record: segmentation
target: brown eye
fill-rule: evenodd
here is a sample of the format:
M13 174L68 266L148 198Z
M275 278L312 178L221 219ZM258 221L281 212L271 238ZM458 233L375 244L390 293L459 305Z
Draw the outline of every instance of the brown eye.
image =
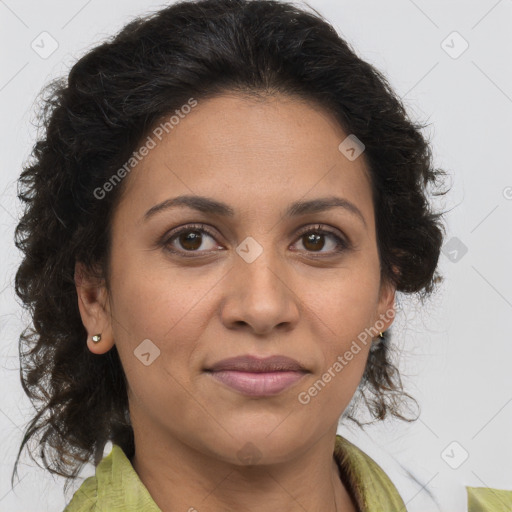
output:
M201 225L199 226L188 226L172 231L169 235L165 237L161 244L167 251L184 256L200 256L201 254L210 252L219 246L215 241L214 235L205 227Z
M325 235L320 234L320 235L313 233L309 233L311 234L303 235L303 245L307 250L316 251L320 250L324 247L325 243L323 239Z
M201 246L202 242L202 236L200 232L196 231L191 231L178 235L178 240L181 246L185 249L191 251L195 251Z
M296 243L301 242L306 252L321 256L331 256L342 252L350 248L350 243L333 231L325 229L322 225L319 225L314 227L307 227L300 232L299 239Z
M223 250L224 248L216 243L215 235L205 225L193 225L179 228L166 235L160 243L166 251L180 256L189 257L196 257L213 252L216 249ZM298 249L307 253L313 256L332 256L348 250L351 246L347 240L333 231L326 229L321 225L313 227L308 226L299 233L299 238L295 244L301 242L303 247Z

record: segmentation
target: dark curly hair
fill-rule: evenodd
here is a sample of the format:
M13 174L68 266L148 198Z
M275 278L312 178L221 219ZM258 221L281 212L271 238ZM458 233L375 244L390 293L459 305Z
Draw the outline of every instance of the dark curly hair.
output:
M398 292L420 295L422 303L441 278L436 271L444 234L441 213L434 212L428 196L442 194L437 187L444 170L433 168L430 146L419 130L427 126L413 123L383 75L360 57L312 7L312 14L290 3L273 0L184 0L130 22L118 34L88 52L74 64L67 78L52 81L45 89L38 118L43 129L20 176L17 195L24 204L24 212L16 228L15 243L24 255L15 277L15 291L31 315L33 324L19 335L21 385L37 410L27 426L14 467L13 476L24 446L35 436L39 441L39 453L46 469L69 480L77 477L84 463L101 460L105 443L109 440L121 446L130 459L134 453L133 432L128 413L127 381L115 346L104 355L94 355L86 346L87 333L79 313L74 275L75 262L82 262L108 284L111 219L123 191L122 182L99 201L94 194L123 165L156 124L193 97L201 101L228 91L260 98L281 93L317 104L334 115L346 134L353 134L365 144L364 156L371 179L382 278L394 283ZM358 390L376 422L390 414L410 422L401 412L401 405L412 396L404 392L398 369L392 364L388 332L371 353ZM362 425L352 413L346 417Z

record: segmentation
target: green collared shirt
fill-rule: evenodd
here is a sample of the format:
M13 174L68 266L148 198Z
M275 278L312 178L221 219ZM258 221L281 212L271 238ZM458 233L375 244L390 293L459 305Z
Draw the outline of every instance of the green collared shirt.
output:
M110 453L98 464L94 476L87 478L76 492L64 512L161 512L137 474L120 446L114 444ZM340 435L336 435L334 450L334 457L338 465L343 482L361 512L406 512L405 504L390 479L375 461L356 446ZM512 491L508 491L485 488L466 487L468 499L468 512L509 512L512 508Z

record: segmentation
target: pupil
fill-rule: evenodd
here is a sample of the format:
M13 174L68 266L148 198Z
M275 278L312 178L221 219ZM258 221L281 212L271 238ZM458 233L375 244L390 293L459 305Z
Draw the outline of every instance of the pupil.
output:
M201 239L202 235L197 232L189 232L185 234L180 236L180 242L183 248L189 250L193 250L198 249L201 245L202 240ZM312 233L304 236L305 240L304 246L309 250L318 250L323 248L324 244L322 240L323 237L324 236Z
M199 248L201 244L201 234L196 232L190 232L180 236L180 243L185 249L192 250Z
M312 233L308 235L304 235L306 236L306 241L305 245L307 249L308 244L312 244L311 248L314 250L317 249L322 249L324 245L324 243L319 243L320 239L324 236L316 234Z

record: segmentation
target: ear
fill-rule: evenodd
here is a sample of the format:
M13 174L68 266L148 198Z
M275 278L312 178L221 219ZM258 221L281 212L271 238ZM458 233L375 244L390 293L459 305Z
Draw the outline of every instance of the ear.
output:
M92 353L99 354L105 353L113 347L114 343L110 313L108 306L108 294L104 280L99 279L80 262L76 262L74 277L78 300L78 304L83 325L86 328L88 335L86 342L89 349ZM92 335L101 334L101 341L97 343L92 341Z
M396 314L395 303L395 296L396 290L395 285L388 280L383 280L381 283L377 312L377 317L374 324L378 329L378 330L383 332L389 328L393 322Z

